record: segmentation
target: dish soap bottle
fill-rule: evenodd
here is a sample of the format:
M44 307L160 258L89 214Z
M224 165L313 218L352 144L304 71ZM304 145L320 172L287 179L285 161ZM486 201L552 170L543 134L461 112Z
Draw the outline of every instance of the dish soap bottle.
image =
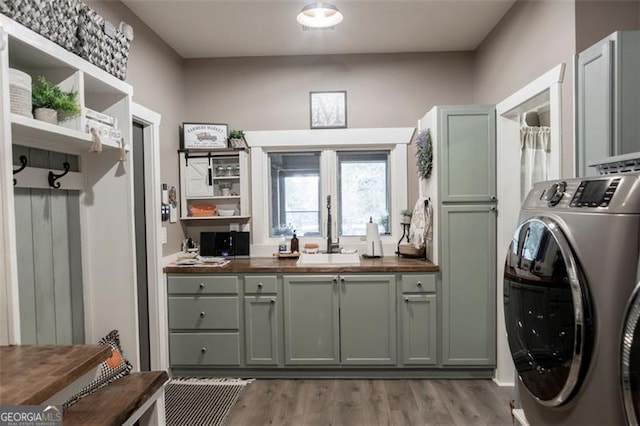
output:
M296 235L296 231L294 229L292 239L291 237L290 248L292 253L300 251L299 250L299 241Z
M287 250L285 235L283 233L281 236L279 245L278 250L280 252L286 252Z

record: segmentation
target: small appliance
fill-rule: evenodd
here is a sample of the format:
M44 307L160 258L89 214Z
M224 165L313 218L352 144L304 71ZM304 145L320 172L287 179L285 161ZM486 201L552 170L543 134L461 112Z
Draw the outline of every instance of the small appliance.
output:
M250 232L230 231L232 232L201 232L200 237L200 255L207 257L228 257L232 256L239 257L248 257L250 253Z

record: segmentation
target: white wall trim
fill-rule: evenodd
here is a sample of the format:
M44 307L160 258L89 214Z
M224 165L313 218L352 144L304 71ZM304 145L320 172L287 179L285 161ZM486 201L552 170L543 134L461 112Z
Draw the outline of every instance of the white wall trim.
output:
M504 262L511 234L516 229L511 225L518 222L512 216L517 214L520 204L520 194L519 183L520 169L519 148L506 145L506 138L519 138L519 123L517 115L531 100L544 94L548 94L550 110L551 144L551 155L549 171L549 179L556 179L560 177L562 149L562 113L561 86L564 75L565 63L561 63L496 105L497 159L497 182L498 202L497 235L497 275L496 279L497 293L497 363L494 381L502 386L514 386L515 370L508 345L504 321L503 298L503 284ZM514 180L514 175L519 178Z
M505 115L513 109L554 86L554 84L562 83L566 64L562 63L552 69L528 84L524 87L502 101L496 105L496 112L497 116Z
M13 176L12 146L11 125L0 128L0 281L0 345L15 344L20 344L20 321L18 283L18 273L16 243ZM0 123L10 123L10 106L8 73L2 72L8 65L8 52L6 48L8 41L8 35L0 27Z
M339 129L293 130L259 131L247 131L245 137L250 147L321 147L358 144L371 145L409 144L415 131L413 127L405 128L375 128Z
M147 254L148 294L149 318L150 356L151 370L168 370L168 347L166 323L167 318L166 301L166 289L164 281L162 258L161 229L158 212L160 204L160 131L161 115L134 102L132 102L132 120L143 125L145 157L145 200L146 222Z

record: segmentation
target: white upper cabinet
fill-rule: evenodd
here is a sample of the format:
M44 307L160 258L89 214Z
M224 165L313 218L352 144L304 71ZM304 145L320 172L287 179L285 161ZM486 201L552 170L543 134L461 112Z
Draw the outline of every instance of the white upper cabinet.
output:
M588 176L597 174L594 168L588 165L592 163L610 156L640 151L640 78L640 31L616 32L577 55L576 60L576 145L576 176Z
M249 193L248 170L248 156L245 151L230 149L221 149L209 151L181 151L179 157L180 165L181 203L181 220L221 220L229 222L249 221Z

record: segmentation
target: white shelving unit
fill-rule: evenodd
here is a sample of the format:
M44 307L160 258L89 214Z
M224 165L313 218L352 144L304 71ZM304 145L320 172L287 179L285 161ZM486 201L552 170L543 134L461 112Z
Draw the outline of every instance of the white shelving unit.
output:
M119 162L120 153L116 143L103 141L103 152L99 154L88 152L92 142L91 137L84 132L84 118L79 118L60 125L50 124L10 113L9 86L9 68L15 68L27 73L35 80L42 75L65 90L77 90L80 107L90 108L118 119L118 125L126 144L132 143L131 104L133 88L129 85L5 16L0 14L0 325L0 344L20 344L19 292L16 225L13 178L12 146L19 145L78 155L80 172L75 174L75 188L80 189L80 221L85 339L86 343L93 343L113 329L119 330L124 351L137 369L139 357L133 202L133 183L132 162Z
M180 177L181 219L187 223L208 224L217 224L224 225L236 222L247 223L250 219L249 212L248 155L244 150L223 149L208 151L179 151ZM211 216L200 216L193 213L198 206L215 206L216 210L224 209L234 211L233 216L222 216L218 214ZM223 195L221 184L230 184L229 195Z

